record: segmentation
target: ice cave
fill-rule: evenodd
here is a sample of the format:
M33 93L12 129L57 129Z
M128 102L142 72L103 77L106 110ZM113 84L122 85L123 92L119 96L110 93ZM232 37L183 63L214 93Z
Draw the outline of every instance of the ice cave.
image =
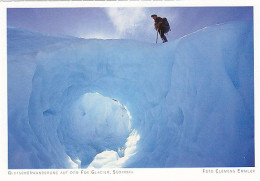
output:
M150 43L133 40L115 39L86 39L62 36L50 36L14 27L8 27L8 169L89 168L138 168L207 167L249 167L254 166L254 89L253 24L247 21L238 21L206 27L193 33L167 43L161 44Z

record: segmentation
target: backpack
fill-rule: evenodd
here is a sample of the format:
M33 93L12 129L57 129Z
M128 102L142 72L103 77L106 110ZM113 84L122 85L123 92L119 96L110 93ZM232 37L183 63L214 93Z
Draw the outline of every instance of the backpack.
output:
M168 18L163 18L163 20L162 25L163 25L165 29L165 33L167 33L171 30L170 27L169 23L167 19Z

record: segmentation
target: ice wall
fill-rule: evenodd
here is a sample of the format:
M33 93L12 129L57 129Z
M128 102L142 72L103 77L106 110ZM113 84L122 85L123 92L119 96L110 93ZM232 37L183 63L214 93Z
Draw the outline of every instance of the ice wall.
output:
M254 166L254 125L253 58L253 27L252 22L235 22L206 28L182 38L165 44L152 44L127 40L88 40L64 37L51 37L14 28L8 28L8 108L9 168L60 168L87 167L90 163L91 167L113 166L124 167L180 167L235 166Z

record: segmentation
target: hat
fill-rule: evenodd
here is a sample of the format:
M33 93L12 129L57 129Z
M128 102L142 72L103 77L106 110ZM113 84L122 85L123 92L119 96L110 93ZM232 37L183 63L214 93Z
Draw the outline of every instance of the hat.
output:
M154 14L150 16L152 17L156 16L157 18L157 16L158 15Z

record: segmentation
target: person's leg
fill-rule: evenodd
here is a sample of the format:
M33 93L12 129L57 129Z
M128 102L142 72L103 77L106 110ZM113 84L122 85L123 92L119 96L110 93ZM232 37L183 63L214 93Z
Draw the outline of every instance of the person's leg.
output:
M162 35L163 43L168 42L167 38L166 38L165 34Z
M160 36L163 42L164 43L168 41L164 33L165 33L164 29L163 28L159 30Z

